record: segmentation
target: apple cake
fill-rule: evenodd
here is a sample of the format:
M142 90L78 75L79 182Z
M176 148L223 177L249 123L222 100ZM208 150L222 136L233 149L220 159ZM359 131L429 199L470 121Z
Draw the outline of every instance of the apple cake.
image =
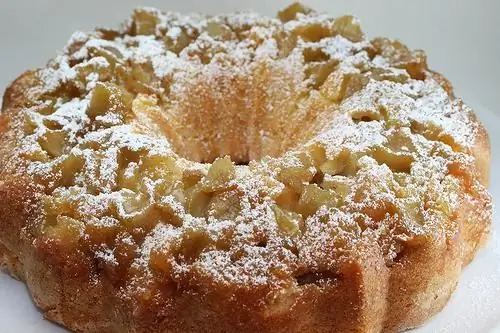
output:
M488 134L471 109L453 94L452 85L441 75L427 68L425 52L411 50L399 41L386 38L365 39L357 19L351 16L335 18L295 3L272 18L249 12L209 16L199 14L185 15L148 8L137 9L120 30L102 29L74 33L65 48L43 68L24 72L5 92L0 119L0 265L24 283L46 318L77 332L97 333L258 332L396 332L421 325L444 307L456 286L462 269L486 240L492 219L492 201L487 189L490 153Z

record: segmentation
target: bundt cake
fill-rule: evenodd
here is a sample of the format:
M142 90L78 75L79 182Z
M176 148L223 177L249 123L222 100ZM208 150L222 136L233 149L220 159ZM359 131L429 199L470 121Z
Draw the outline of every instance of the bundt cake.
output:
M76 332L101 333L143 332L158 333L203 332L396 332L420 325L443 308L456 286L463 266L470 262L487 237L492 218L492 205L488 189L490 139L471 109L455 96L448 80L427 68L425 54L388 38L365 39L357 20L349 15L335 19L294 3L273 19L250 12L211 16L164 13L151 8L137 9L121 30L98 29L89 33L76 32L62 52L45 67L22 74L5 92L0 120L0 263L11 275L25 281L34 300L46 317Z

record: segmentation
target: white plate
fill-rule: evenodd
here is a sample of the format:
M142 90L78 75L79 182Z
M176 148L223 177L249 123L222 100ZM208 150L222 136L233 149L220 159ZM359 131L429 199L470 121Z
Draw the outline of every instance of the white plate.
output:
M417 333L435 332L446 333L464 332L471 333L500 332L500 215L495 211L492 235L488 244L471 264L464 271L458 288L446 308L425 326L412 332ZM44 320L33 304L23 283L14 280L5 274L0 272L0 333L61 333L67 331ZM476 105L476 111L488 129L492 146L492 163L491 190L496 207L500 206L500 138L500 117Z

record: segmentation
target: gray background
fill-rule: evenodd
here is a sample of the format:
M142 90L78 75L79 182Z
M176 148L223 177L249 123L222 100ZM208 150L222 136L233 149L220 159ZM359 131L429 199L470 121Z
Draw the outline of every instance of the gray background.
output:
M500 58L500 31L499 22L500 2L496 0L420 0L416 1L400 0L307 0L303 2L317 9L337 15L352 13L360 18L365 32L371 37L380 35L399 38L413 48L420 48L426 50L432 68L443 73L453 82L458 94L474 106L483 106L500 115ZM81 1L59 0L0 0L0 92L15 78L26 69L42 65L64 46L71 33L76 30L91 30L95 25L116 26L129 15L131 9L139 5L148 5L164 9L184 12L199 11L212 13L252 8L272 16L279 9L289 4L292 0L254 0L250 1L236 0L183 0L179 1L165 0L85 0Z

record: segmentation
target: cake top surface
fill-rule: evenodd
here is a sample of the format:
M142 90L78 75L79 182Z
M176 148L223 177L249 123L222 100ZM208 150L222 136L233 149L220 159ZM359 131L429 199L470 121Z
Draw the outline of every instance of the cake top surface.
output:
M475 170L473 152L480 128L470 109L454 96L446 80L428 69L423 51L413 51L397 41L381 38L366 40L356 19L350 16L334 18L294 4L273 19L251 12L214 16L184 15L147 8L137 9L121 30L99 29L91 33L75 32L62 53L41 69L29 74L33 83L25 93L27 101L4 109L11 131L23 139L12 138L14 149L5 154L0 165L14 174L30 176L40 193L39 213L28 226L40 244L57 238L64 250L82 252L98 261L104 269L90 274L105 274L120 283L124 295L145 294L164 278L185 286L202 283L242 288L290 288L336 277L326 273L342 271L371 251L378 251L388 266L393 263L404 248L426 237L450 237L456 231L452 221L460 205L459 197L467 178L474 191L485 191Z

